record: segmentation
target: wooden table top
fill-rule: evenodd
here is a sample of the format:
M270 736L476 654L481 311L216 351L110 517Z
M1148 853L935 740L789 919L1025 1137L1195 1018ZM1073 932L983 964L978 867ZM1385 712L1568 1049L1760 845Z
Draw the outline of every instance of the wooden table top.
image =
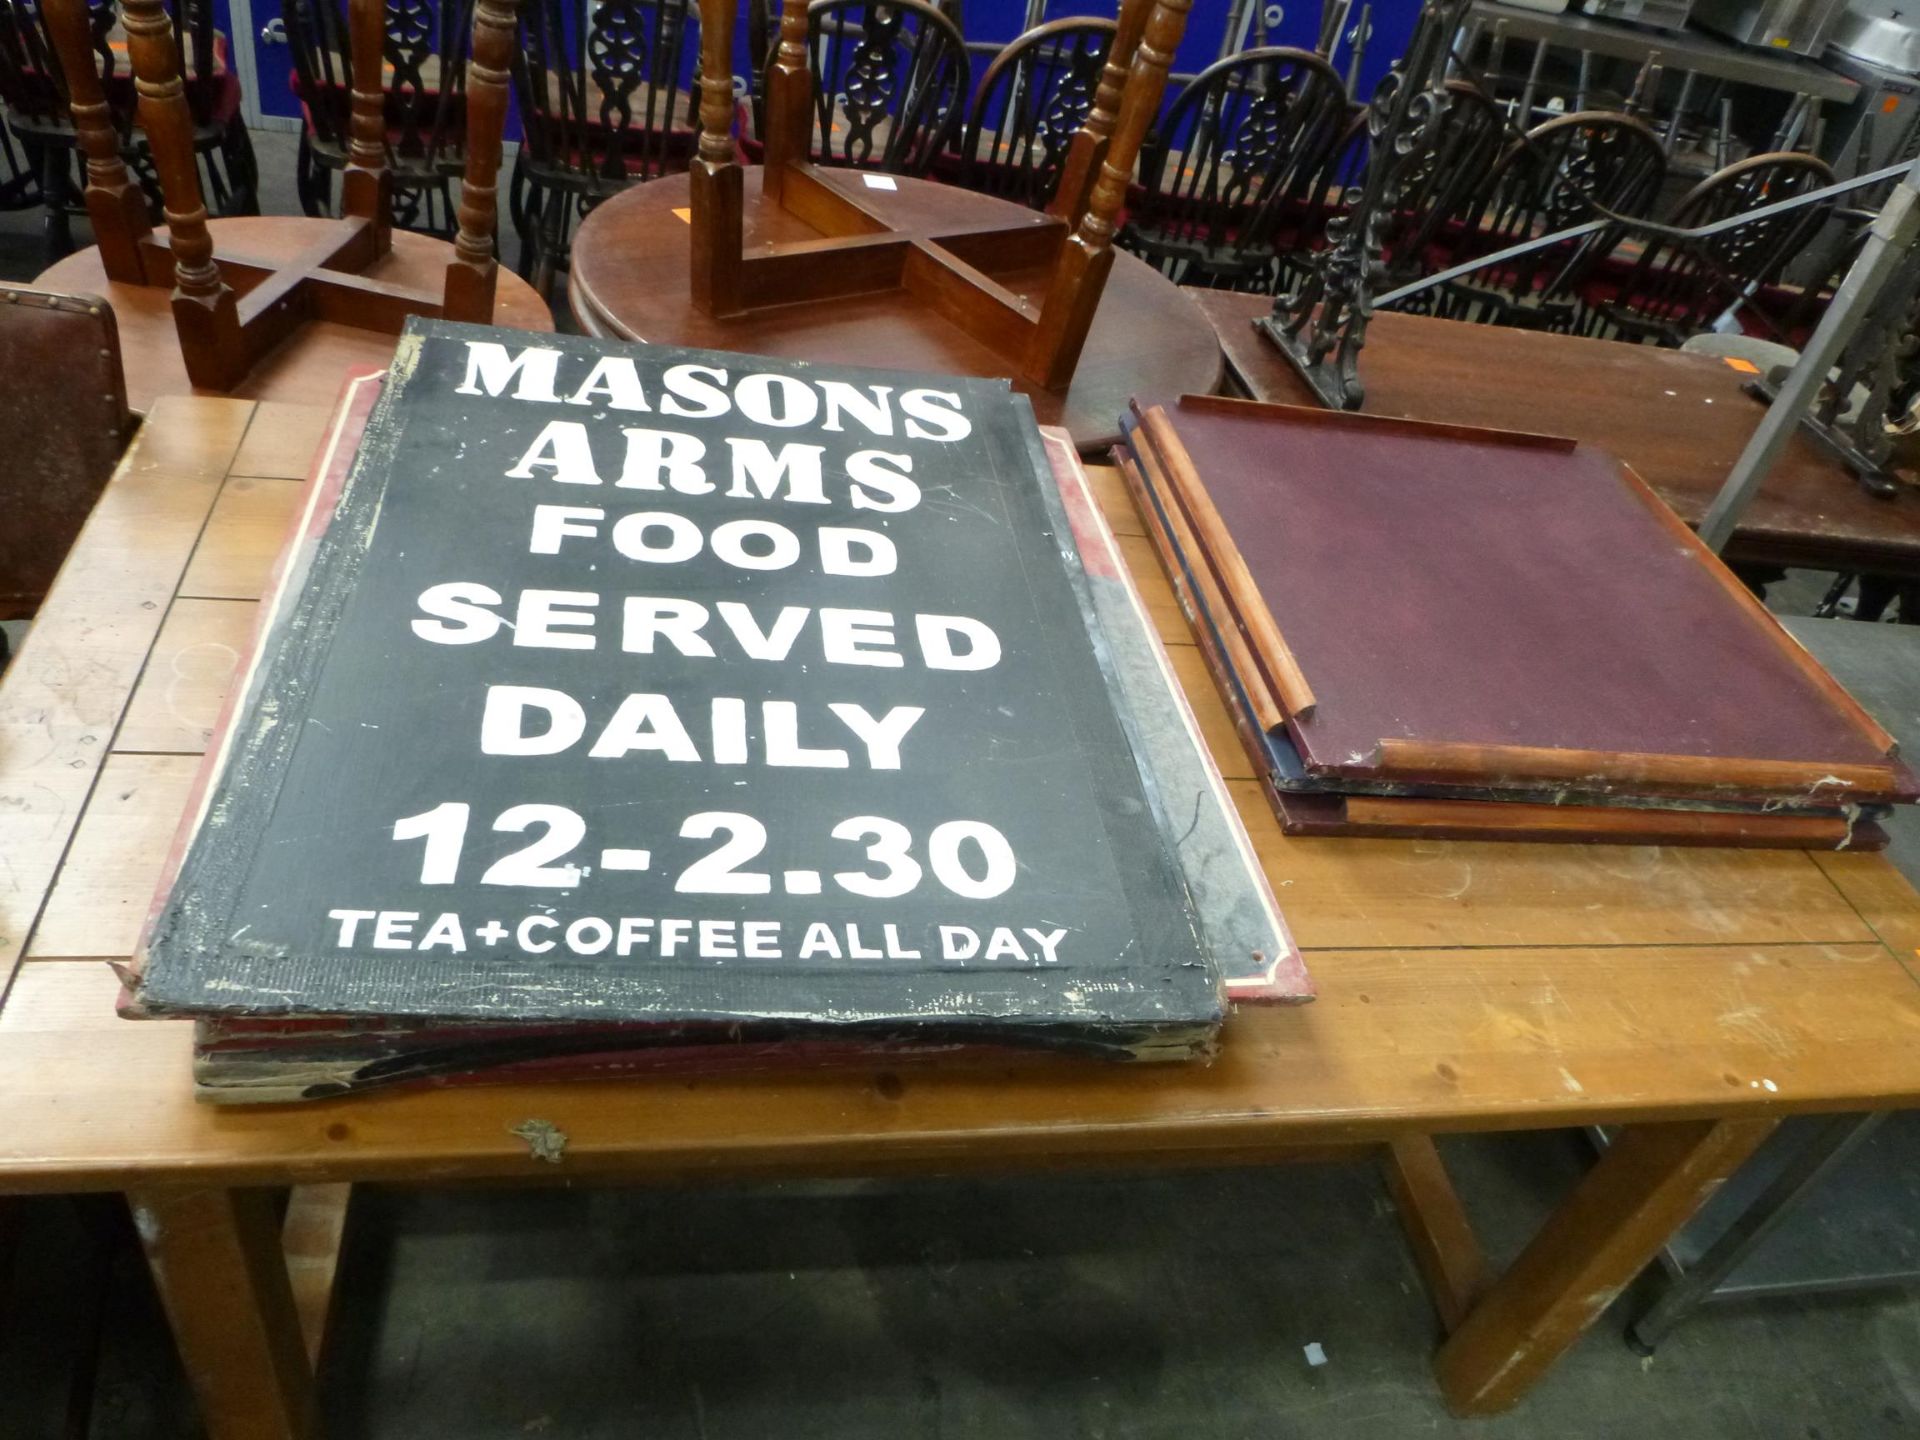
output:
M1713 357L1638 345L1385 312L1373 316L1360 363L1366 413L1569 436L1606 448L1631 465L1689 524L1697 526L1758 423L1764 407L1740 388L1750 377ZM1733 560L1920 576L1920 492L1908 490L1888 501L1865 493L1841 464L1803 432L1792 437L1761 492L1748 509L1727 553ZM1252 322L1272 307L1264 297L1212 291L1189 291L1218 333L1232 376L1253 398L1291 404L1317 404L1286 360Z
M36 278L35 285L63 292L103 296L112 307L118 324L130 407L145 413L159 396L224 393L194 388L188 380L170 308L170 289L108 281L96 247L89 246L59 261ZM330 407L348 368L384 366L393 354L394 336L330 321L304 327L266 356L234 394L241 397ZM282 263L312 244L330 221L273 216L221 219L208 222L217 248ZM390 254L363 272L368 278L439 293L454 249L450 243L396 228ZM498 271L494 324L548 333L554 328L551 311L532 286L504 266Z
M575 317L590 334L842 364L994 377L1008 374L1008 361L912 296L896 291L779 307L732 320L716 319L696 309L683 279L689 271L689 179L681 173L629 188L592 211L572 244L569 298ZM1118 420L1134 393L1210 392L1218 387L1223 365L1212 328L1182 290L1136 257L1118 252L1073 381L1062 395L1013 383L1031 398L1040 423L1067 428L1084 454L1106 449L1119 439ZM898 230L928 233L987 225L1042 225L1045 217L1012 202L909 177L878 177L894 181L897 190L861 189L859 201ZM819 233L779 207L761 202L759 166L744 172L745 247L819 239ZM1043 297L1052 272L1043 267L994 274L998 283L1029 302Z
M1319 986L1320 1000L1299 1009L1244 1009L1229 1020L1221 1059L1209 1066L1141 1067L1036 1058L1032 1063L394 1091L301 1106L216 1108L191 1099L187 1024L119 1021L106 958L128 954L325 417L319 408L180 397L160 400L96 511L0 691L0 978L26 956L0 1014L0 1189L120 1188L145 1180L257 1181L534 1175L527 1145L508 1131L534 1117L566 1133L569 1170L677 1175L983 1168L1099 1160L1246 1159L1282 1146L1431 1132L1920 1103L1920 987L1907 967L1920 943L1920 899L1881 857L1783 852L1285 838L1278 832L1116 476L1094 472L1102 496Z

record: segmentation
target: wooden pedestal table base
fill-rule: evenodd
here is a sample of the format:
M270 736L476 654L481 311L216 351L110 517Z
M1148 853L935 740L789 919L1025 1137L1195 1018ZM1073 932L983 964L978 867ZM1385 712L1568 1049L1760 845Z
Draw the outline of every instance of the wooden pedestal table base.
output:
M98 249L90 246L58 262L36 278L35 284L49 289L105 297L118 323L130 408L144 413L160 395L221 393L196 389L188 378L166 288L114 282L107 278ZM321 320L302 329L261 360L233 395L246 398L332 405L348 367L384 365L393 355L394 334ZM295 217L242 217L208 222L216 245L223 253L257 258L277 267L325 239L331 222ZM404 287L438 290L454 252L450 243L396 229L390 254L361 272L366 278ZM531 286L503 266L497 276L494 324L548 333L553 329L551 312Z
M1920 1104L1920 990L1900 959L1920 945L1920 898L1883 856L1770 851L1289 838L1281 834L1117 475L1090 471L1099 498L1320 990L1311 1006L1239 1009L1212 1065L1152 1066L1053 1061L398 1089L332 1103L214 1107L191 1097L191 1025L116 1018L117 979L102 958L129 955L328 412L320 408L169 396L158 403L98 504L0 688L0 796L0 848L14 881L0 895L0 1192L126 1191L214 1440L311 1435L313 1376L351 1183L660 1183L1246 1164L1384 1154L1409 1241L1445 1329L1435 1401L1475 1415L1515 1404L1783 1114L1880 1110ZM1491 1274L1429 1136L1597 1124L1621 1134L1504 1274ZM566 1137L557 1158L541 1158L522 1137L531 1122ZM273 1187L297 1187L282 1219Z
M845 364L993 377L1008 373L1005 360L940 313L935 302L898 287L824 302L797 303L726 320L697 309L684 280L690 263L689 182L679 174L622 192L595 210L583 224L573 244L569 300L578 323L592 335ZM1133 255L1118 252L1076 373L1065 392L1053 393L1013 382L1032 399L1039 423L1065 427L1083 452L1102 451L1119 439L1119 416L1134 394L1212 393L1223 375L1219 347L1207 320L1180 289ZM1058 224L1013 203L926 181L848 171L821 171L825 182L843 187L902 236L943 243L1025 301L1038 301L1053 270L1010 240L968 244L972 232ZM745 247L819 238L803 221L761 197L759 166L745 170L744 205ZM855 250L824 254L821 263L874 266L878 285L882 268ZM866 179L888 180L896 189L867 188Z

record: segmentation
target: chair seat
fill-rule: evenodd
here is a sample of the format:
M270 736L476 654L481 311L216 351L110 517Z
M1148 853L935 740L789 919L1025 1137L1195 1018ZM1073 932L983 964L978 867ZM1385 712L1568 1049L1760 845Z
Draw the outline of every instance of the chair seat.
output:
M423 172L443 165L459 171L463 162L466 129L465 96L454 96L448 107L449 113L439 130L439 141L430 155L419 153L421 127L406 125L402 99L390 91L386 95L386 136L390 162L397 170L408 166ZM343 83L307 85L296 68L289 73L289 87L302 108L302 119L313 150L334 165L346 163L345 145L329 137L349 134L352 96L350 87ZM437 102L438 92L424 89L412 103L430 106ZM331 123L323 130L315 121L314 110L324 110Z

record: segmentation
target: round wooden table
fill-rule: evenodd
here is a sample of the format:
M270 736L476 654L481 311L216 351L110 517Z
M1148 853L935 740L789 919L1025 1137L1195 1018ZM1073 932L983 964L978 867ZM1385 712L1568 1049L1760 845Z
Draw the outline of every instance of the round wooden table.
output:
M109 282L95 247L86 247L39 274L34 284L49 289L104 297L113 310L118 324L130 407L143 412L161 395L229 393L241 398L332 406L348 367L385 364L394 354L394 335L325 321L306 326L263 358L239 388L227 393L195 387L188 380L170 308L170 288ZM281 263L313 245L330 222L302 217L239 217L209 222L215 244L238 254ZM370 278L439 293L454 248L447 242L395 229L390 254L364 272ZM554 328L550 309L529 284L502 266L497 280L494 324L548 333Z
M569 299L577 323L590 334L833 363L992 377L1008 374L1008 361L904 290L777 307L734 319L717 319L694 308L689 293L689 183L682 174L634 187L610 199L586 218L573 243ZM1117 253L1085 351L1065 393L1043 391L1014 378L1015 388L1029 395L1040 423L1065 427L1083 452L1100 451L1119 439L1119 418L1134 394L1162 396L1215 391L1223 374L1219 344L1206 318L1179 288L1133 255ZM1043 223L1032 211L1006 201L927 181L891 176L898 189L862 189L859 202L899 230L936 235L942 227ZM818 239L817 231L761 198L759 166L745 170L745 245ZM1030 301L1043 297L1051 267L994 273L996 281Z

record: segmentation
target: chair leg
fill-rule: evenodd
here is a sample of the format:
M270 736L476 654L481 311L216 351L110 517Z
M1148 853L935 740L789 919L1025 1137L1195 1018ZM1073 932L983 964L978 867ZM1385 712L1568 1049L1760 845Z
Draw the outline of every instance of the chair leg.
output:
M236 214L246 213L240 206L235 187L229 183L229 171L222 165L218 141L209 144L198 152L199 170L201 177L202 191L210 217L221 218Z
M234 207L229 214L254 216L260 214L258 164L249 133L241 117L235 115L224 132L221 143L221 151L235 194Z
M570 208L573 198L569 192L555 190L546 193L542 198L537 229L539 241L532 285L543 301L551 302L550 291L564 239L566 211Z
M312 149L309 134L303 126L298 143L295 172L296 192L304 214L315 219L332 218L331 175L327 168L319 162Z
M509 191L509 215L519 243L519 252L516 271L523 280L530 280L536 260L537 243L536 230L538 216L544 203L545 189L525 175L520 163L517 159Z
M69 210L71 198L71 175L69 153L62 145L47 145L42 151L42 190L45 215L44 228L47 261L51 264L73 252L74 247Z

